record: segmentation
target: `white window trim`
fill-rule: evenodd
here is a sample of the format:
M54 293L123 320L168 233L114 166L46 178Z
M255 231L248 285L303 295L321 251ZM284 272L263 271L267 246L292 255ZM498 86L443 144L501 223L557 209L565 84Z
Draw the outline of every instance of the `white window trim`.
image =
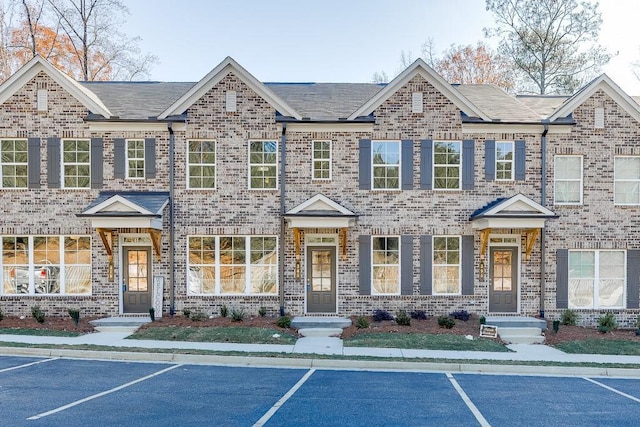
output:
M144 180L146 172L145 143L144 139L133 138L131 139L125 139L125 179L130 180ZM142 166L143 176L141 177L133 177L129 176L130 169L129 164L129 160L133 160L137 161L142 160L143 162L143 168ZM142 158L129 158L129 142L134 142L134 141L138 142L142 142Z
M371 295L401 295L402 279L401 275L402 273L402 247L401 236L397 235L372 235L371 238L372 240L370 256L371 262L371 268L370 272L371 280ZM398 242L398 273L397 292L389 293L382 293L376 292L374 285L374 271L376 266L392 266L396 264L374 264L374 250L373 239L377 238L397 238Z
M496 177L495 181L502 182L510 182L515 180L515 141L495 141L496 150L495 153L495 165L494 165ZM498 144L510 144L511 146L512 160L498 160ZM498 174L499 170L498 167L498 163L511 163L511 178L498 178Z
M91 173L92 167L91 160L91 139L87 138L67 138L61 139L60 146L60 188L64 189L77 190L86 190L91 189ZM65 186L65 165L89 165L89 185L85 187L69 187ZM64 162L64 145L65 141L85 141L89 143L89 160L87 163L81 162Z
M616 160L620 158L636 158L640 159L640 156L624 155L619 156L615 156L614 158L613 191L614 206L640 206L640 201L638 203L620 203L615 200L616 193L615 188L616 190L616 183L621 182L637 182L640 188L640 178L632 180L633 179L616 179Z
M279 141L275 139L249 139L247 146L247 181L247 188L252 191L274 191L279 190L279 163L278 159L279 147ZM274 188L253 188L251 185L251 166L254 165L251 161L251 142L275 142L276 146L276 159L275 163L266 163L254 164L257 166L263 165L269 167L267 166L275 165L276 169L275 178L276 184Z
M402 191L402 142L399 140L372 140L371 143L371 189L375 191ZM376 166L373 162L374 154L374 147L375 143L397 143L399 152L398 175L398 188L378 188L374 187L375 179L374 175L374 170ZM391 167L390 165L384 166L380 165L376 167Z
M569 253L582 252L594 252L594 265L593 304L591 307L580 307L572 305L569 297L568 299L568 307L574 309L584 309L605 310L624 309L626 308L628 279L627 274L627 251L622 249L579 249L574 250L569 250ZM624 275L624 282L622 288L623 293L622 296L622 306L612 306L600 307L598 303L599 301L599 288L598 284L600 280L600 264L599 260L601 252L623 252L624 269L623 267ZM570 284L571 278L567 273L567 279Z
M457 296L462 295L462 265L463 261L462 256L462 235L432 235L432 251L431 255L432 259L432 269L431 273L432 283L432 295L443 296ZM436 264L434 259L435 255L435 238L458 238L459 263L457 264L459 273L458 278L458 287L459 291L454 293L440 293L435 291L435 279L434 274L436 266L452 266L455 264Z
M554 158L554 205L583 205L584 181L584 159L582 155L555 155ZM580 181L580 198L579 202L558 202L557 199L557 192L556 194L558 180L556 170L556 166L557 164L555 160L560 157L564 158L575 157L580 157L580 180L572 179L563 179L559 181L567 182L572 181L570 182Z
M311 145L311 179L314 181L332 181L333 146L332 140L312 140ZM329 159L315 159L315 142L329 142ZM317 161L328 162L329 166L329 178L315 178L315 162Z
M432 177L433 183L432 185L433 191L441 191L448 192L461 191L462 189L463 158L462 141L460 140L433 140L433 150L432 154L433 158L431 166L432 170ZM458 179L458 188L436 188L435 181L436 181L435 168L436 170L435 155L436 155L435 146L436 143L458 143L460 147L460 161L457 166L459 170ZM452 167L449 165L443 165L437 164L439 166Z
M27 142L27 162L3 162L0 160L0 189L5 190L23 190L28 188L29 186L28 163L29 165L28 159L29 155L28 153L29 149L28 144L28 140L24 138L0 138L0 159L2 155L2 150L1 145L2 141L20 141ZM27 166L27 184L23 187L3 187L3 178L2 167L3 165L12 166Z
M218 175L217 160L218 159L217 152L218 144L216 139L188 139L186 142L186 188L190 190L203 191L211 191L217 189L218 184L217 173ZM214 157L217 161L213 163L198 163L192 165L205 166L213 166L214 170L214 188L194 187L190 187L190 167L192 164L189 160L189 141L208 142L212 142L214 146Z

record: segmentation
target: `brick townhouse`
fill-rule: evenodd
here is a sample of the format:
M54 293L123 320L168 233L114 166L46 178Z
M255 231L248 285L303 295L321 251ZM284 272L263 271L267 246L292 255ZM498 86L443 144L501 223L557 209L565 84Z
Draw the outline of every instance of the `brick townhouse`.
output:
M0 308L9 315L28 314L32 305L39 305L50 315L65 314L68 308L80 308L84 315L146 314L152 306L158 317L188 309L216 315L221 305L255 314L261 306L272 314L340 315L369 314L374 310L422 310L435 315L461 309L480 314L557 316L566 308L578 309L582 323L593 324L601 312L614 311L622 326L629 326L638 314L640 260L640 106L604 74L572 96L512 96L491 85L451 85L419 59L388 84L296 83L262 83L229 57L197 83L128 82L75 82L38 56L0 86L1 234Z

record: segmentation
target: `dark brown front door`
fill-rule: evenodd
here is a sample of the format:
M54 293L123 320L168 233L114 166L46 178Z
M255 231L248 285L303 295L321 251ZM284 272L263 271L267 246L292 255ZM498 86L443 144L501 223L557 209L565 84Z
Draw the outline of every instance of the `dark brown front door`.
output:
M518 287L517 282L518 275L517 266L517 248L513 247L507 248L502 248L496 247L490 249L490 279L489 312L516 312L518 299L517 290Z
M335 265L336 249L333 247L307 247L307 312L312 313L336 313L336 278Z
M123 247L123 268L124 272L123 283L123 313L148 313L152 306L151 295L151 248Z

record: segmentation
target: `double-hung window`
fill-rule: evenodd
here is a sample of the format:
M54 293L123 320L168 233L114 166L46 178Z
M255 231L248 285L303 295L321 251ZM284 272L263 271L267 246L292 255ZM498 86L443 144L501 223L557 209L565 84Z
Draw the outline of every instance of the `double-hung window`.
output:
M188 165L187 169L188 177L187 176L188 187L192 189L213 189L216 185L216 146L215 141L189 140L188 143Z
M0 171L1 176L0 185L1 188L27 188L28 184L28 147L26 139L2 139L0 142L0 162L1 166Z
M501 181L510 181L514 180L514 143L511 141L496 141L495 148L496 146L496 180Z
M381 237L373 236L372 241L372 294L400 294L400 238L396 236L390 237Z
M626 276L626 257L625 251L617 250L570 250L569 255L569 278L568 303L570 308L624 308Z
M400 141L372 141L372 162L373 184L373 189L389 189L396 190L400 189L400 152L401 148Z
M433 294L461 294L461 240L460 236L433 236Z
M316 140L312 142L312 178L315 180L331 180L331 141L327 140Z
M249 143L249 189L277 189L277 152L278 146L277 141L271 140L260 141L252 140Z
M617 205L640 205L640 156L615 156L614 175L614 203Z
M90 160L90 140L86 139L65 139L62 143L62 154L63 184L64 188L90 188L91 181Z
M447 190L455 190L460 189L461 173L461 141L433 141L433 167L434 189Z
M563 155L561 156L556 156L554 160L554 196L556 204L582 204L583 182L582 157L573 155Z
M126 177L132 179L145 179L145 141L141 139L134 139L132 140L127 140L126 143L127 146L126 153L127 158L126 163Z

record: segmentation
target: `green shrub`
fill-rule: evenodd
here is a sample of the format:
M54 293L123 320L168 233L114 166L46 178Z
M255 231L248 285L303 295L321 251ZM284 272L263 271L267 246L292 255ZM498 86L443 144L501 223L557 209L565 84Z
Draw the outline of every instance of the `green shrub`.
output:
M265 317L267 313L267 311L266 307L262 306L261 306L258 311L259 316L261 317Z
M372 316L373 321L380 322L380 321L384 321L393 320L393 316L388 311L380 309L375 309Z
M276 322L276 325L281 328L290 328L291 324L291 320L289 317L285 316L282 316L278 318Z
M34 305L36 306L32 306L31 311L33 318L39 323L44 323L45 319L45 313L40 309L39 305Z
M452 318L448 316L441 316L439 317L438 318L438 324L441 328L452 329L455 324L455 319Z
M365 329L369 328L369 323L365 317L363 316L359 316L356 320L355 325L357 329Z
M639 329L640 329L640 315L639 315L636 320L636 328ZM0 309L0 320L2 320L2 313Z
M479 319L479 323L482 325L486 324L486 318L483 314Z
M1 308L0 311L0 320L1 322L4 318L4 314Z
M423 310L414 310L409 313L409 314L412 319L419 320L426 320L427 318L426 312Z
M577 312L571 309L567 309L562 312L560 319L560 322L564 325L574 326L577 324L578 316Z
M411 322L411 319L405 310L400 310L396 316L395 320L398 325L406 326L410 326Z
M223 304L220 308L220 313L221 317L227 317L228 315L228 309L226 305L227 304Z
M198 312L190 314L190 319L193 321L202 321L206 319L206 315L204 313L200 312Z
M68 308L68 314L69 314L73 321L75 326L77 327L79 322L80 316L80 310L78 309L74 309L70 308L69 310Z
M233 321L239 322L244 320L245 315L244 310L240 309L233 309L231 313L231 317Z
M190 318L191 312L191 311L192 310L184 308L182 312L184 317L189 318Z
M562 322L559 320L553 320L552 325L552 326L554 333L558 333L560 324Z
M615 329L617 329L618 325L615 316L612 312L608 312L604 315L599 317L598 322L598 330L603 333L605 333Z

